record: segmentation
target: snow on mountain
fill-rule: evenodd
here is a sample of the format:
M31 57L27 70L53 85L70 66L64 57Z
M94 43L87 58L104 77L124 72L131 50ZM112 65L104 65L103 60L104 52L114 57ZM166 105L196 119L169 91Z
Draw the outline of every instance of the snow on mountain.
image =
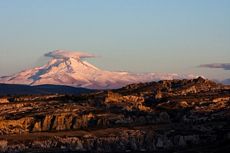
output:
M196 77L192 75L164 74L150 73L137 74L125 72L114 72L102 70L83 60L85 58L91 58L96 56L87 53L66 51L62 50L57 50L44 55L52 58L48 63L43 66L23 71L19 73L12 75L13 76L0 77L0 83L18 84L37 85L46 84L65 85L77 87L81 87L93 89L110 89L119 88L128 84L134 83L164 80L181 79L185 78L190 79Z

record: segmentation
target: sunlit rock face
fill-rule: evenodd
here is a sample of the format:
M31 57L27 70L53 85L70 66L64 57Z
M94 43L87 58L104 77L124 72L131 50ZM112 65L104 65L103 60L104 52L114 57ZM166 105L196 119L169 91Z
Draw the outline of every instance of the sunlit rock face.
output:
M165 74L151 73L147 73L137 74L126 72L113 72L105 70L102 70L84 60L87 58L93 58L96 56L88 53L70 51L60 50L55 50L57 51L50 52L44 55L51 58L49 62L43 66L34 68L27 70L21 72L13 75L0 78L0 83L19 84L39 85L44 84L69 85L67 86L81 87L93 89L110 89L119 88L126 85L133 83L145 82L163 80L167 80L188 78L189 79L196 77L192 75Z
M155 82L132 84L119 89L92 92L88 94L74 95L48 95L6 96L1 100L11 99L6 103L2 103L0 109L0 152L45 152L81 152L158 152L170 153L178 150L183 153L192 152L206 153L207 152L229 152L230 132L230 87L210 81L200 77L198 78L189 80L185 79L181 80L166 80Z

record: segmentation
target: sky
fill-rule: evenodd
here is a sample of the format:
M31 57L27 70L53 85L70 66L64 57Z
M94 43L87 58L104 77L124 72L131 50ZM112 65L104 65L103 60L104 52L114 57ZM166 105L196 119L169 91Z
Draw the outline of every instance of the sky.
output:
M230 64L230 0L114 0L35 0L37 1L25 0L16 1L10 0L0 0L0 76L7 75L18 72L22 70L43 64L48 60L42 56L46 53L56 49L73 50L90 53L97 55L97 58L89 59L90 62L103 69L110 70L118 70L134 72L148 72L171 73L202 75L212 79L221 79L230 78L230 70L221 67L215 68L209 65L216 64Z

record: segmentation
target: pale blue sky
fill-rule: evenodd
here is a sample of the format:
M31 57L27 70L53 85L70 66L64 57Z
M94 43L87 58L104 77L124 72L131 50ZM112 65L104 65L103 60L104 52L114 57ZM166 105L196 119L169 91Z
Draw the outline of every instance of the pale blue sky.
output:
M219 70L196 67L201 64L218 63L230 63L230 0L32 0L0 0L0 75L6 75L17 72L26 68L32 67L43 62L42 55L50 51L58 49L75 50L84 51L98 55L100 57L88 60L101 68L109 70L122 70L134 72L167 72L200 74L212 78L224 79L230 76L230 71Z

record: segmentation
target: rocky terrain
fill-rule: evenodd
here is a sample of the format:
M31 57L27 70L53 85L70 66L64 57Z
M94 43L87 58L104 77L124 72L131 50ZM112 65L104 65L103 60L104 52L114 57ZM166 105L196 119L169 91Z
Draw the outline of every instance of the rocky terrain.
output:
M129 85L120 89L112 90L97 91L92 93L77 95L56 95L4 97L0 98L0 151L3 152L155 152L164 153L168 152L183 153L206 153L229 152L230 148L230 87L207 80L200 77L199 78L190 80L169 80Z

